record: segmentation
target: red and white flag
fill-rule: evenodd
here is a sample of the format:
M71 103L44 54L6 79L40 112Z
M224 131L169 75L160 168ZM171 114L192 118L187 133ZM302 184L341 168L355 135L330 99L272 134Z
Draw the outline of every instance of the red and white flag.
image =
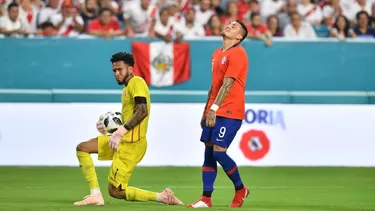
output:
M135 74L145 79L148 84L154 86L170 86L175 84L184 82L190 79L190 58L189 43L180 43L178 44L174 43L156 42L146 43L132 42L132 53L135 59L134 70Z

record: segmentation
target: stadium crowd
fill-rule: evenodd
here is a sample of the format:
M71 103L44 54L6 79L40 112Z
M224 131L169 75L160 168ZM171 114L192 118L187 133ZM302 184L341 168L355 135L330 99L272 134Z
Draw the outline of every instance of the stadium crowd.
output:
M174 40L178 41L184 38L191 38L209 36L219 36L224 25L230 21L238 19L242 20L248 25L249 38L265 40L266 45L271 45L273 37L305 38L326 37L334 37L341 39L356 37L363 38L375 38L375 0L236 0L101 0L0 0L0 34L7 36L95 36L104 37L108 39L115 36L140 37L159 37L168 42Z

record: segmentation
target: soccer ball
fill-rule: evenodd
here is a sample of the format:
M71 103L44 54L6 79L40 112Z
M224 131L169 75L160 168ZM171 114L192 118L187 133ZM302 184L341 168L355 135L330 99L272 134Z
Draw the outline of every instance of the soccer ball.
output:
M105 130L107 134L111 134L116 131L118 127L123 125L121 118L121 112L111 112L111 111L101 116L101 118L100 118L105 128Z

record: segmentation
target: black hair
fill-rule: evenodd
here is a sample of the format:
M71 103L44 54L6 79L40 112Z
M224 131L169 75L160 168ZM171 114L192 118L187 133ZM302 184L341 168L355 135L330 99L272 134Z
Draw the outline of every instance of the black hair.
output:
M237 23L239 23L241 27L243 32L242 36L243 36L241 40L239 41L241 42L247 38L248 32L246 25L240 20L236 20Z
M18 8L19 6L17 3L13 2L9 4L7 10L8 8L8 12L11 8L16 7Z
M358 21L361 15L364 14L366 15L367 19L371 19L370 18L369 14L365 11L361 10L363 11L358 12L356 15L356 17L357 21Z
M100 8L99 15L99 16L103 14L103 13L107 11L111 13L112 15L112 11L108 8L102 8L101 10Z
M250 20L253 20L254 17L259 16L260 16L260 14L255 12L253 13L251 13L250 18Z
M163 8L159 11L159 16L161 16L164 11L167 11L168 13L168 8L165 7Z
M350 23L348 19L343 15L339 15L339 17L338 15L335 21L334 28L336 28L339 32L338 22L340 18L343 18L345 22L344 32L346 37L349 37Z
M47 21L45 22L43 22L40 26L40 28L44 29L43 30L49 27L55 28L53 24L51 22Z
M112 63L122 61L126 64L132 67L133 67L135 63L133 55L129 53L125 52L120 52L113 54L110 60Z

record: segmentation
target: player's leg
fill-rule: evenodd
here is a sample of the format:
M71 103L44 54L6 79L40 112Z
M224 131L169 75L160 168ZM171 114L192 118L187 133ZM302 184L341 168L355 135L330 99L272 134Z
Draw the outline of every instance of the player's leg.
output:
M145 139L139 141L135 143L124 143L120 144L118 153L114 154L113 161L110 172L109 177L109 183L108 189L109 195L115 198L119 199L123 199L129 201L151 201L160 202L172 205L179 204L183 203L175 197L173 193L170 189L166 189L160 193L150 191L128 186L131 175L133 171L137 165L143 158L145 154L147 146L147 142Z
M211 196L213 192L214 188L214 183L216 179L217 173L217 164L216 160L214 156L213 145L210 140L211 140L212 128L209 128L204 125L200 141L204 142L205 146L204 160L202 168L202 177L203 191L202 195L200 199L193 203L188 205L188 207L192 208L207 207L212 207Z
M101 193L94 165L91 155L93 153L99 153L99 160L111 160L113 156L113 151L109 149L108 144L109 136L99 136L99 137L88 140L90 141L83 142L77 145L76 152L83 175L89 186L90 190L90 195L86 196L82 201L78 201L73 204L77 205L104 205L104 201Z
M247 188L243 184L237 165L233 159L227 154L227 150L234 138L242 123L242 121L238 120L224 118L218 117L216 124L213 131L213 136L211 140L214 145L213 149L214 151L213 153L216 160L223 168L227 175L231 180L234 186L236 193L234 198L230 206L231 207L241 207L245 198L247 197L249 192Z

